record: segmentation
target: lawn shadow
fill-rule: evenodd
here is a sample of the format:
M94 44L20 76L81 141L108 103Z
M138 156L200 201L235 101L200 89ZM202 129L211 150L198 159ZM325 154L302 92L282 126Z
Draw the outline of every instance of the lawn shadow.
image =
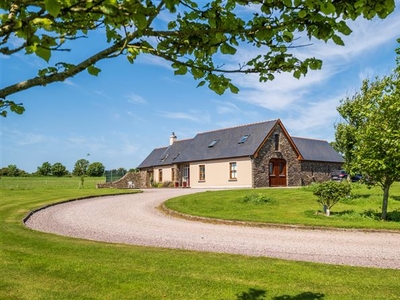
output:
M266 291L265 290L250 288L247 292L243 292L239 294L236 295L236 300L264 300L266 295Z
M390 196L393 200L398 201L400 201L400 196Z
M276 296L270 299L274 300L311 300L324 299L325 295L320 293L306 292L293 296L289 295ZM236 295L236 299L234 300L266 300L266 292L265 290L250 288L249 290Z
M353 199L367 199L371 197L373 195L371 194L355 194L350 197Z
M356 212L353 210L346 210L342 211L332 211L330 212L331 216L335 216L342 217L342 216L354 214Z
M274 300L309 300L324 299L325 295L320 293L306 292L293 296L287 295L278 296L271 298Z

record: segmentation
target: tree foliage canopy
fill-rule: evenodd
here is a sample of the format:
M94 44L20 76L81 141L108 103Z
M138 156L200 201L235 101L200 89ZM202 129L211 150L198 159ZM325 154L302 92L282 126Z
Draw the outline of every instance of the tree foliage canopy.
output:
M396 50L398 55L397 62L397 67L392 74L381 78L377 78L373 81L365 80L362 85L361 90L352 97L343 100L338 110L344 120L345 121L337 126L336 135L336 145L345 156L347 170L352 173L360 172L368 176L370 185L376 183L383 189L384 193L382 209L382 219L386 219L389 192L390 186L396 181L400 181L400 66L400 48Z
M340 35L349 35L352 31L345 22L349 19L353 20L361 16L370 19L376 16L384 18L394 10L394 0L284 0L250 1L219 0L205 1L201 5L192 0L106 0L98 1L76 0L27 0L21 1L1 0L0 5L0 53L7 56L23 53L40 57L49 64L46 68L38 70L38 76L0 88L0 112L4 117L10 110L17 113L23 113L24 107L8 98L12 94L37 86L42 86L55 82L64 80L86 70L92 75L98 76L100 70L97 64L101 60L124 55L130 63L134 63L138 55L144 54L156 56L169 62L177 75L191 74L198 82L198 87L207 84L209 88L220 95L228 89L236 94L238 90L227 74L234 73L257 73L260 81L272 80L275 74L281 72L291 72L297 79L306 74L309 69L321 69L322 62L316 58L300 59L291 52L291 48L302 46L297 39L300 35L325 41L333 40L338 45L344 45ZM103 33L103 44L97 46L92 54L78 62L72 58L68 61L54 61L54 52L72 51L75 41L90 37L93 30ZM256 49L256 55L238 62L235 66L224 65L222 55L234 55L240 46L250 46Z
M342 199L350 195L351 191L351 185L346 182L326 181L318 184L314 187L313 194L317 196L318 198L317 202L321 204L324 208L327 215L328 215L331 208Z
M89 165L89 161L85 159L80 159L75 163L74 168L72 174L75 176L80 176L82 177L86 175L87 174L87 170Z
M103 164L100 162L94 162L89 164L87 170L87 174L88 176L99 177L104 175L105 168Z

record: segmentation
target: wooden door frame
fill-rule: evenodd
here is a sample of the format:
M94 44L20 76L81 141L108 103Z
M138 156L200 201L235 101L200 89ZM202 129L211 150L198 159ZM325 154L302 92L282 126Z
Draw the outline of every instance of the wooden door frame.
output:
M271 158L269 161L269 186L272 187L287 186L287 163L285 159L277 158ZM281 166L281 163L283 163L282 171L279 170L281 169L276 169ZM272 167L272 172L271 169L271 163L273 164ZM274 181L273 183L271 182Z

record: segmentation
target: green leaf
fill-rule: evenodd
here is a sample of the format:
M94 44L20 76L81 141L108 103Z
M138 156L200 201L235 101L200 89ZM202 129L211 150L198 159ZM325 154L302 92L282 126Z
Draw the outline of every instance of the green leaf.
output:
M175 67L176 69L174 72L175 75L185 75L187 72L187 67L184 65L177 65L177 67Z
M231 93L236 94L238 94L239 90L236 86L230 83L229 86Z
M323 13L327 15L332 14L334 14L336 11L336 9L334 5L330 2L326 2L321 4L320 8Z
M101 71L102 70L98 68L92 65L93 66L89 66L87 69L89 74L94 76L98 76L98 75Z
M233 47L226 43L223 43L220 48L222 54L225 54L234 55L236 52L237 51L236 48Z
M135 24L139 30L142 30L146 28L148 24L147 21L146 16L144 14L138 13L135 15L134 22Z
M197 86L198 87L205 86L203 85L207 82L203 80L202 82L201 80Z
M199 79L204 77L205 73L203 70L193 67L191 70L191 71L193 75L194 79Z
M47 62L49 62L51 56L51 52L50 49L43 48L41 47L37 47L35 51L35 54L39 57L43 59Z
M285 42L289 42L293 41L293 33L289 31L284 31L282 37L283 35L283 38Z
M333 35L332 38L335 44L342 46L343 46L345 45L343 41L339 36L335 35Z
M293 74L293 75L296 79L300 79L300 78L302 74L303 73L299 70L295 70Z
M58 0L45 0L45 6L46 10L50 13L51 16L56 17L57 17L60 12L62 7Z
M307 11L304 10L300 10L298 13L298 17L301 18L305 18L307 15Z

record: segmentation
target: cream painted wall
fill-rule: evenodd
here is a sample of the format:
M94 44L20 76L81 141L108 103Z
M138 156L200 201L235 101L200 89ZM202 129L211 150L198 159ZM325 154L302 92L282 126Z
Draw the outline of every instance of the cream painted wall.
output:
M155 182L171 182L172 180L172 166L170 165L166 166L164 166L155 168L153 169L154 179ZM160 168L162 171L162 181L159 180L159 172Z
M250 158L233 158L235 159L224 160L206 161L198 163L190 163L190 187L195 188L200 188L217 187L221 188L232 187L252 187L252 171L251 166L252 166ZM237 162L237 180L230 180L230 162ZM199 181L199 165L205 165L205 181Z

